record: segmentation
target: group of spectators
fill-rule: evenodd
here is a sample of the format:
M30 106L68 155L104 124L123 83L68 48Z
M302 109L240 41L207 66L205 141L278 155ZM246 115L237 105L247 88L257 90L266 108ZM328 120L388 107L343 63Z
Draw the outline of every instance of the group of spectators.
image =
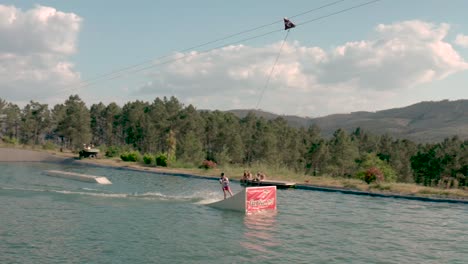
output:
M242 181L262 181L266 180L266 174L265 174L261 172L257 172L257 173L254 178L253 174L249 171L245 170L242 179Z

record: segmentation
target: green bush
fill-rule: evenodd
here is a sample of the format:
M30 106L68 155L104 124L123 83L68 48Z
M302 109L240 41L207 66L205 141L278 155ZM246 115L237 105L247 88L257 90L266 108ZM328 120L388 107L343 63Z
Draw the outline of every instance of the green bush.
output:
M166 154L159 154L156 158L156 165L158 166L167 167L168 163L168 159Z
M105 152L105 156L108 157L118 157L121 153L122 151L120 147L118 146L109 146Z
M137 151L128 151L130 152L125 152L120 155L120 156L123 161L134 162L141 160L141 154Z
M155 158L154 155L146 153L147 154L144 154L143 158L143 162L146 164L150 165L154 163L155 162Z
M18 144L18 139L13 137L3 137L3 139L1 139L5 142L4 143L16 145Z
M123 152L120 156L121 160L125 161L129 161L128 158L128 154L126 151L124 154Z
M375 181L395 182L397 177L396 173L390 165L385 161L381 160L373 153L369 153L363 157L363 161L360 165L360 169L356 177L368 183Z
M140 161L142 159L141 154L137 151L131 151L129 156L129 160L132 161L137 162L135 161Z

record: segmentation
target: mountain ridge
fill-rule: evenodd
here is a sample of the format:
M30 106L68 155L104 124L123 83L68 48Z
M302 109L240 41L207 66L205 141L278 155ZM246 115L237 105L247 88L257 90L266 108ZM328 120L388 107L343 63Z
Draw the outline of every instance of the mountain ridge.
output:
M396 138L407 139L417 142L423 143L430 142L439 142L448 137L457 136L463 139L468 139L468 99L461 99L452 101L447 100L437 101L424 101L404 107L387 109L374 112L362 111L347 113L339 113L315 118L290 115L278 115L273 113L257 110L248 109L244 110L240 109L236 109L227 111L232 113L241 118L246 116L250 112L269 120L282 117L293 127L308 127L315 124L320 127L323 136L328 137L332 135L337 129L341 128L348 131L352 131L359 127L364 130L374 134L388 134Z

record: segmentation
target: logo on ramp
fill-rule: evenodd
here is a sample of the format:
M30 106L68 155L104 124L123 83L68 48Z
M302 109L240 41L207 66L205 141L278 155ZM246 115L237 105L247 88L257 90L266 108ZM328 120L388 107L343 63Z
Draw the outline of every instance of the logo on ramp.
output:
M250 214L255 212L269 210L276 210L276 186L265 186L263 187L252 187L246 188L246 213Z

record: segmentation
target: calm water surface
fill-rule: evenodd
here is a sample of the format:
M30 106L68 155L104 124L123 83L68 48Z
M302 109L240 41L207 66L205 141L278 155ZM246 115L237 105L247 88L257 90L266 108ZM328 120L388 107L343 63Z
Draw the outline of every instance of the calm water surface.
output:
M0 263L468 263L468 205L436 203L356 196L343 194L296 190L278 190L278 212L274 214L247 216L241 213L220 210L208 207L204 204L223 198L217 181L154 174L114 169L39 163L0 163ZM112 181L113 185L100 185L45 176L43 170L56 169L105 176ZM238 192L242 188L237 183L233 183L233 191Z

